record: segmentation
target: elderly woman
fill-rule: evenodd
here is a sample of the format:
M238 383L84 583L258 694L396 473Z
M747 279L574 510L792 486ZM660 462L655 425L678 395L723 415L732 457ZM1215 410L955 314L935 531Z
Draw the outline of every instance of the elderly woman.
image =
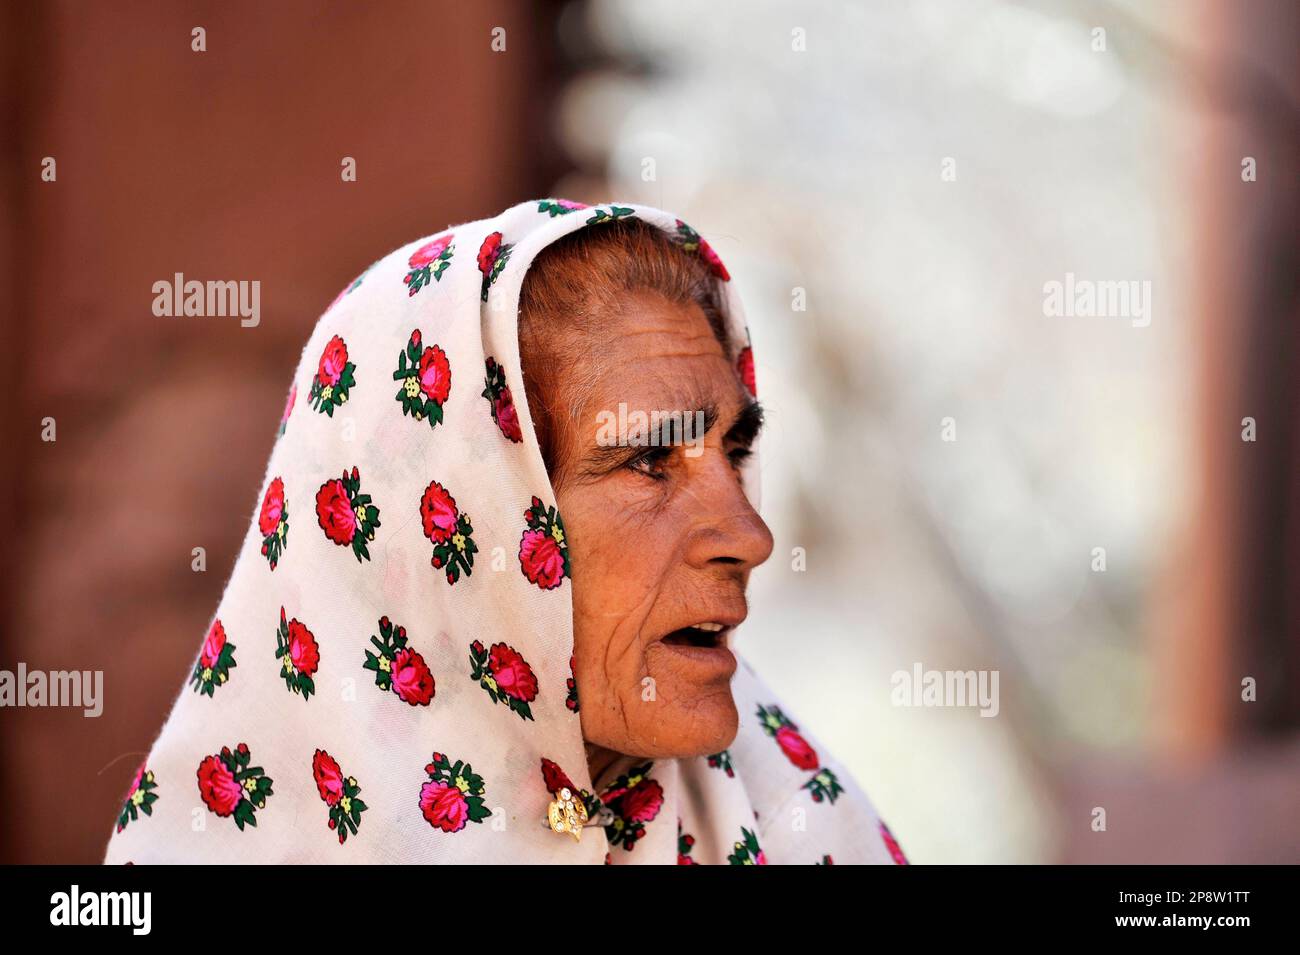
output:
M756 511L756 440L762 420L741 306L717 254L683 221L652 208L546 200L442 232L380 259L343 291L320 320L299 364L250 529L188 682L129 790L107 853L108 862L462 862L795 864L904 861L900 849L855 784L734 654L749 574L772 553L772 535Z

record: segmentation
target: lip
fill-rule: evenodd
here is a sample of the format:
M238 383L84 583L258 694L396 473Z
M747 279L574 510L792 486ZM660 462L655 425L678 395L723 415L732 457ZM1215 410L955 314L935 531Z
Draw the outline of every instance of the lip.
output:
M669 635L679 630L695 626L702 623L717 623L723 625L723 630L718 632L720 642L728 642L735 628L741 624L747 617L747 607L743 602L731 609L706 612L680 621L657 637L657 642L661 642Z
M703 647L684 644L672 644L658 641L647 650L648 656L664 653L672 654L676 665L699 682L709 682L717 680L730 679L737 669L737 659L724 641L713 647Z

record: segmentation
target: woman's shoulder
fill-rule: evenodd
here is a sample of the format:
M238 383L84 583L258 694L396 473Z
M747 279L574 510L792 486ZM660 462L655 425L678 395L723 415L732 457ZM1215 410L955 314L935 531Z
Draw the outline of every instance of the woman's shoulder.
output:
M906 863L906 859L866 793L843 765L825 747L743 659L732 684L740 719L737 736L724 755L745 786L760 828L760 840L769 861L784 863Z

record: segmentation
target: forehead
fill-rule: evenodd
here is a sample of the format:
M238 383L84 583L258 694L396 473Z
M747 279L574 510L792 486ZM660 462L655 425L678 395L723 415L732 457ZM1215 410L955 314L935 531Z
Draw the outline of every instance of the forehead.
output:
M722 407L741 400L740 383L727 352L701 308L696 303L678 304L653 293L632 294L618 309L600 317L585 343L590 349L584 356L587 400L600 402L625 401L631 407L649 409L695 409L707 403Z

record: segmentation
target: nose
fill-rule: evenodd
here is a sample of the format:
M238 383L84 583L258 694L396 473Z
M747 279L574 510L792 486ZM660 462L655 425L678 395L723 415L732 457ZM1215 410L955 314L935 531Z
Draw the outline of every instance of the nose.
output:
M701 475L707 485L698 490L696 497L699 518L688 553L688 563L701 569L724 569L730 572L746 574L769 558L773 550L774 540L770 529L749 501L734 470L724 456L719 453L720 467L709 467L707 476Z

